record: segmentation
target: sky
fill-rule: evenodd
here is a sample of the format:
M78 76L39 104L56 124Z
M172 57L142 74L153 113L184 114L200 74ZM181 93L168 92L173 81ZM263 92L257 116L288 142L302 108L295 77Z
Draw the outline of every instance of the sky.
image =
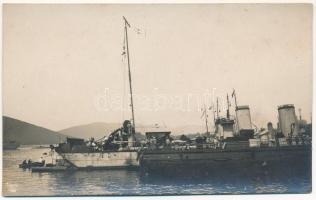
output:
M204 126L201 109L216 106L216 98L219 98L220 115L224 114L227 106L226 99L228 93L231 104L230 110L233 115L235 105L231 95L235 88L238 105L249 105L253 123L260 127L265 127L270 120L276 126L278 105L287 104L294 104L297 112L301 107L303 118L310 121L312 109L312 4L257 4L163 5L92 5L59 5L5 4L3 8L3 115L12 117L54 130L60 130L71 126L96 122L120 122L131 117L129 105L128 68L123 54L124 38L124 26L122 15L126 17L131 25L128 31L136 126L158 124L167 127L194 125ZM208 110L210 125L212 124L213 110Z

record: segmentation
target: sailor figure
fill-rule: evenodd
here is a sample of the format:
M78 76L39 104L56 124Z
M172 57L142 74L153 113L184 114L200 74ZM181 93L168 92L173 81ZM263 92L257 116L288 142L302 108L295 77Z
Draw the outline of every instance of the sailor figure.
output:
M44 161L43 157L40 157L39 162L43 164L45 163L45 159Z

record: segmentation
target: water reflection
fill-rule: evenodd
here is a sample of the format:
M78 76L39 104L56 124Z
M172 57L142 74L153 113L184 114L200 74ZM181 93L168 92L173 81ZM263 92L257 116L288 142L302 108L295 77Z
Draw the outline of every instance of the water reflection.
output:
M181 194L185 193L189 194L193 193L200 194L221 194L225 193L233 194L256 193L307 193L311 191L311 183L310 174L305 172L306 168L291 170L278 168L280 169L263 170L249 169L246 171L232 170L229 172L220 170L210 173L198 176L181 176L180 175L171 177L152 175L141 177L141 183L146 184L150 184L163 187L167 185L172 186L179 187L177 193Z
M125 195L137 192L137 187L139 183L138 173L136 171L116 170L106 171L102 170L98 170L94 171L72 171L53 173L45 173L54 184L51 185L51 189L54 191L58 191L59 194L64 192L71 195L98 195L102 194L121 195L125 194Z

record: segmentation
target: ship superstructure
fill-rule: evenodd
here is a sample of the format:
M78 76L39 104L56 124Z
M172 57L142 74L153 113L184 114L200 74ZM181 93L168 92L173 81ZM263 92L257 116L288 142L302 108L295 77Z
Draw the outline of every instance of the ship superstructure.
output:
M159 147L151 146L151 148L146 149L141 152L140 159L141 174L146 175L151 173L164 174L165 172L169 175L176 174L186 174L194 172L212 172L224 169L230 170L238 168L242 170L252 167L259 169L270 167L286 167L290 169L300 167L308 173L311 173L311 137L303 131L299 132L297 128L298 126L294 105L282 105L278 107L279 119L279 129L273 129L272 123L268 123L268 129L256 132L252 127L250 112L249 106L238 106L236 103L236 114L235 118L230 117L228 109L226 117L220 117L218 114L215 118L215 132L214 137L209 140L204 136L204 139L196 138L194 142L185 142L180 145L170 145L166 140L171 137L170 132L164 136L161 136L162 133L155 135L160 138L160 143Z
M238 141L247 141L254 138L254 130L252 126L251 116L250 111L250 109L248 105L237 105L237 99L235 89L232 94L232 97L234 97L235 103L235 116L230 115L230 108L231 104L230 103L228 93L227 96L227 106L226 115L225 117L219 116L218 105L218 99L217 97L216 106L216 117L214 111L215 137L218 139L224 141L229 141L233 140Z

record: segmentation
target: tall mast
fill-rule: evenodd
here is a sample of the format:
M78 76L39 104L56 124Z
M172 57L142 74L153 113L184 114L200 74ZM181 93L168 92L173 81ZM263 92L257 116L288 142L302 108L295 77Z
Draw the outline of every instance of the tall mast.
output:
M215 115L216 110L215 112L214 102L212 102L213 115L214 125L216 121L216 115L215 117L216 113Z
M126 48L127 60L129 76L129 80L130 96L131 105L132 117L132 124L134 128L134 134L136 131L135 121L134 114L133 98L132 87L132 81L131 77L130 62L129 53L128 38L127 27L131 28L130 27L130 25L125 17L123 15L124 25L125 25L124 27L126 43Z
M237 128L236 126L237 131L239 131L238 116L237 113L237 107L238 109L237 103L237 99L235 91L235 89L233 89L232 97L234 97L235 103L235 108L236 120L236 124Z
M208 127L208 116L207 111L205 103L204 105L205 118L206 128L206 134L210 133L209 132Z
M234 97L235 105L236 109L237 107L237 99L235 91L235 89L233 89L232 97Z
M229 97L227 93L227 118L230 119L229 107L230 107Z
M217 119L219 118L219 113L218 100L218 96L217 99L216 104L218 105L216 105Z

